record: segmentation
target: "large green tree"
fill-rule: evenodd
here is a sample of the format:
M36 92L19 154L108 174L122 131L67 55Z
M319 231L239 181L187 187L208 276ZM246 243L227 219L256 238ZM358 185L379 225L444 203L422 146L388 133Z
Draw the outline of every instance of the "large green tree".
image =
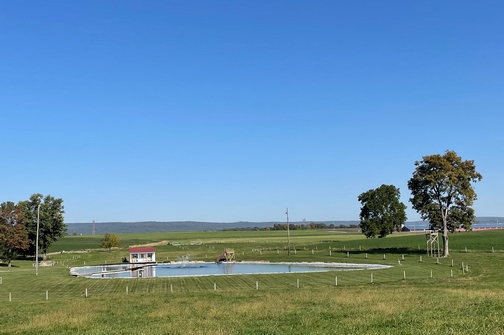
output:
M475 221L474 211L471 207L477 196L472 183L482 180L482 175L477 172L473 160L463 160L453 151L447 150L444 155L437 154L423 157L422 161L415 161L416 167L412 177L408 182L408 186L412 194L411 202L414 208L421 216L422 220L429 220L431 229L442 230L443 248L443 257L449 257L448 238L448 232L452 231L461 226L469 230Z
M17 254L22 252L28 248L28 237L27 232L23 224L23 213L20 205L16 205L12 202L5 202L0 204L0 254L7 262L9 268L11 265L11 261L15 258Z
M33 194L29 200L20 203L23 207L24 220L30 242L29 248L27 253L31 255L35 255L36 246L37 216L38 205L40 205L39 245L39 247L42 252L44 260L46 257L47 251L53 243L65 235L67 228L64 222L64 211L63 200L60 198L55 198L50 195L44 196L41 194Z
M360 227L364 235L368 238L373 238L377 236L384 237L394 231L399 231L407 219L405 212L406 206L400 200L400 190L392 185L381 185L380 187L370 190L359 195L358 198L362 205L360 215Z

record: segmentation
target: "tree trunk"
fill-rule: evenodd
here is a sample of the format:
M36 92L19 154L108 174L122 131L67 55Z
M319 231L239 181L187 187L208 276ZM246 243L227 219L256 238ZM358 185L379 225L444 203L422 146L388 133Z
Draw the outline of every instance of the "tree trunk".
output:
M446 225L445 223L443 230L442 238L443 242L443 253L442 257L449 257L448 240L448 230Z

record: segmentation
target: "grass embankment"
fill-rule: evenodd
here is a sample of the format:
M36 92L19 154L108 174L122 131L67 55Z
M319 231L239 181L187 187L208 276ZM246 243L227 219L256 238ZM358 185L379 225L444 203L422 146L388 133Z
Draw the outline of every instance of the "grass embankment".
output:
M331 334L504 334L504 293L503 289L504 231L471 232L450 235L451 258L437 260L425 256L425 236L421 234L395 234L384 239L365 240L361 235L328 231L292 231L290 244L296 247L296 254L287 257L285 232L266 232L215 232L118 235L125 248L110 252L95 250L84 253L59 253L51 256L58 266L39 269L39 276L35 276L31 261L15 261L13 268L0 267L2 282L0 286L0 334L71 334ZM302 261L377 263L394 265L393 269L300 274L127 279L87 279L68 276L68 266L115 263L128 256L127 245L169 241L177 245L160 245L156 247L158 260L175 260L188 254L192 260L214 260L224 248L234 248L239 260ZM90 249L98 247L101 236L68 236L55 245L52 251ZM462 272L462 262L470 267L468 273ZM83 297L87 288L88 298ZM295 284L299 278L300 288Z

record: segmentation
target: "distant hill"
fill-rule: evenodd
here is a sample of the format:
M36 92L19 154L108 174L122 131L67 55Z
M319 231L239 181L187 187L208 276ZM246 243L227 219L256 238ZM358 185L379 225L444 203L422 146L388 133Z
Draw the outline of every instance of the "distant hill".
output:
M504 224L504 217L477 217L477 220L479 224L493 223L494 224L498 223L500 224Z
M115 233L137 233L160 232L180 232L203 231L216 231L226 229L256 227L261 228L272 227L276 223L282 224L286 222L273 221L263 222L252 222L244 221L227 223L219 222L176 221L172 222L146 221L144 222L99 222L95 223L95 233L99 236L108 232ZM90 222L86 223L66 223L68 227L68 234L79 234L88 235L92 234L93 224ZM336 226L342 225L359 224L359 221L308 221L306 222L288 222L292 224L300 224L313 222L320 223L333 224Z
M282 224L286 222L277 221L259 222L252 222L244 221L227 223L221 222L176 221L170 222L148 221L142 222L99 222L95 223L95 234L102 235L108 232L119 234L126 233L172 232L211 231L216 231L226 229L256 227L260 228L271 227L276 223ZM66 223L68 227L68 234L91 235L93 230L93 224L89 222L87 223ZM478 223L473 227L496 227L494 226L504 227L504 217L477 217ZM317 223L334 224L335 227L343 226L358 225L360 221L341 221L336 220L332 221L310 221L302 222L300 221L288 223L299 225L313 222ZM412 229L428 229L428 222L419 221L406 222L406 226Z

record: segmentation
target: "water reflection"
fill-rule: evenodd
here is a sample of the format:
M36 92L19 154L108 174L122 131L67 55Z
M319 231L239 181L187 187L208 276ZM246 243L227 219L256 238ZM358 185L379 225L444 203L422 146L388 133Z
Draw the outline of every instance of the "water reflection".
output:
M145 278L156 277L156 267L154 266L147 266L139 268L130 270L130 277L133 278Z

